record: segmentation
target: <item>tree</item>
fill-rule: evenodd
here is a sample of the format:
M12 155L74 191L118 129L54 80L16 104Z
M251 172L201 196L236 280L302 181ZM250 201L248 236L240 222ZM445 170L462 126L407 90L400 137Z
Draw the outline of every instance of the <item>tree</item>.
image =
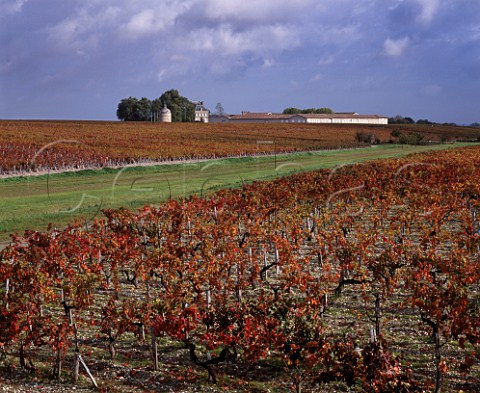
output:
M157 121L159 120L161 111L163 107L163 104L159 97L158 99L154 99L151 104L152 119L153 121Z
M301 109L293 107L289 107L289 108L284 109L283 114L312 114L310 113L319 114L333 114L334 112L332 109L328 108L313 108Z
M332 109L328 108L309 108L311 109L306 109L301 112L303 113L307 113L324 114L332 114L334 113Z
M284 109L283 114L297 114L301 113L301 109L296 108L294 107L291 107Z
M185 97L181 96L177 90L171 88L171 90L164 92L158 99L171 110L172 114L172 122L193 122L195 119L195 105L190 100Z
M144 97L139 100L138 98L130 96L130 97L126 99L122 99L118 105L117 110L117 116L120 120L127 121L146 121L150 118L151 110L151 101Z
M180 121L193 122L195 119L195 105L188 98L181 96L177 90L172 89L163 93L160 97L152 101L145 97L140 99L131 96L120 101L117 108L117 118L124 121L147 121L151 119L153 113L159 113L165 104L172 112L172 121Z
M223 106L220 102L218 102L215 107L215 114L221 116L225 115L225 112Z
M420 119L415 123L420 124L422 124L431 125L436 123L430 121L427 119Z
M138 101L137 98L129 96L131 97L124 99L122 99L118 105L116 115L117 113L117 118L123 121L128 121L133 120L134 107Z
M415 122L412 118L408 117L404 117L399 115L394 116L396 117L391 117L388 119L388 123L391 124L414 124Z
M357 131L355 137L356 141L358 142L362 142L370 144L375 144L379 143L379 139L375 134L368 132L361 131Z
M420 133L409 133L405 134L401 134L399 137L398 141L400 144L419 145L423 141L424 137L425 136Z
M135 108L135 114L136 120L141 121L147 121L150 119L151 113L151 102L148 98L142 97L138 102Z
M400 130L400 129L397 128L391 131L391 136L394 138L399 138L402 134Z

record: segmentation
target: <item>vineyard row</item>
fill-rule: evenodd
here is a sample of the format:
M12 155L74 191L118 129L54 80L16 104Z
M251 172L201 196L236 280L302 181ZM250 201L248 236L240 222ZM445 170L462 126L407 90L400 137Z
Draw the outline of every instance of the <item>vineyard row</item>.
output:
M298 392L305 386L342 384L373 392L411 392L432 389L439 392L454 381L465 391L478 391L480 358L480 229L479 225L480 149L469 148L411 156L404 158L299 174L269 182L256 182L237 190L220 191L207 198L192 197L183 201L171 200L156 208L147 206L136 213L124 209L104 211L105 217L87 228L73 225L62 231L30 232L13 237L11 244L0 252L0 350L4 361L15 357L23 368L35 373L42 351L50 352L53 374L61 378L64 358L74 353L74 378L78 378L78 365L96 362L86 355L85 337L102 337L110 357L115 360L121 337L133 332L141 343L149 336L151 373L159 369L157 339L166 336L183 345L189 357L188 367L203 369L211 382L218 382L220 372L230 363L282 362L285 377ZM427 336L431 362L423 361L408 343L424 343Z

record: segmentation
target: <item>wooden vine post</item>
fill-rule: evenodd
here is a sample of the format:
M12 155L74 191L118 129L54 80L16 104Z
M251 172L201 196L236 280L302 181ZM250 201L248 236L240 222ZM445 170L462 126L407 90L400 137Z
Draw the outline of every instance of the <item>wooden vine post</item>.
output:
M153 365L153 369L154 371L158 371L158 349L157 338L155 334L155 330L153 326L152 326L150 330L151 332L151 353Z

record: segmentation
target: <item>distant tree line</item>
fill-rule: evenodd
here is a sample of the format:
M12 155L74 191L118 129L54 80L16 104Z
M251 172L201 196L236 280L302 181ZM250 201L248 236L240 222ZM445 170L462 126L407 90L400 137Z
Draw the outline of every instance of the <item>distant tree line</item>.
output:
M389 117L388 122L390 124L423 124L430 125L439 124L443 125L456 126L457 124L453 122L442 123L438 123L431 121L427 119L420 119L416 121L410 117L405 117L398 115L397 115L393 117ZM480 123L476 122L472 123L468 126L475 127L479 127Z
M415 120L410 117L405 117L398 115L397 116L391 117L389 117L388 122L390 124L415 124Z
M334 112L332 109L328 108L315 108L301 109L293 107L289 107L289 108L284 109L283 114L333 114Z
M195 119L195 104L191 102L188 98L181 96L177 90L173 89L165 92L158 98L153 100L143 97L139 99L135 97L123 98L118 105L116 114L118 119L124 121L152 121L159 118L159 114L165 105L171 112L173 122L193 122Z
M429 125L438 124L427 119L420 119L416 121L413 118L409 117L404 117L399 115L395 115L397 116L391 117L387 120L389 124L425 124ZM455 125L454 123L450 123L451 125Z

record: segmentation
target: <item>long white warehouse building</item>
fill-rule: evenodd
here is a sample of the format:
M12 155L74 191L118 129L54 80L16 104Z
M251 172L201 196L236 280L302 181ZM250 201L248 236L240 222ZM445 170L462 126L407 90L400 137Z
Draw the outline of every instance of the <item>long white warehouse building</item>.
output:
M287 114L263 113L243 112L238 115L227 115L219 116L211 115L209 121L212 122L234 122L238 123L242 122L249 123L301 123L324 124L388 124L388 117L377 115L361 115L357 113L344 113L322 114Z

